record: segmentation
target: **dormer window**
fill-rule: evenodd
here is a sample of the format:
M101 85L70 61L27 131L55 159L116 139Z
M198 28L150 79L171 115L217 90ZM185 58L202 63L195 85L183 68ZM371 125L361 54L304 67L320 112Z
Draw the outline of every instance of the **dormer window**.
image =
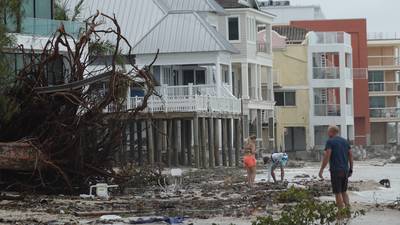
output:
M231 41L239 41L240 39L240 30L239 17L237 16L227 17L228 23L228 39Z

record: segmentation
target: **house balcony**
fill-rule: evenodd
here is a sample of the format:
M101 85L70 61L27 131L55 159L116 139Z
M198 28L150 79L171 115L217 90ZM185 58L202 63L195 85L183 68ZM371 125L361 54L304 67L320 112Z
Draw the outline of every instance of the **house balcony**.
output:
M385 108L370 108L370 122L391 122L400 121L400 108L396 107L387 107Z
M376 70L383 69L389 69L387 70L394 69L400 69L400 57L390 56L368 56L368 63L369 69L378 69Z
M172 86L161 86L156 88L156 90L160 96L152 96L148 99L147 106L143 112L154 113L162 112L166 113L179 112L216 113L241 114L241 100L233 96L225 86L218 88L216 84L206 85L190 85ZM133 97L129 97L126 106L127 110L131 110L141 106L145 97L135 96Z
M340 71L339 67L314 67L313 70L313 79L340 79Z
M372 96L400 96L400 82L392 81L388 82L369 82L369 95Z
M351 35L344 32L314 32L315 35L312 36L310 40L310 44L313 45L317 45L336 44L344 44L350 46L351 46Z
M323 117L330 116L341 116L341 108L340 104L315 104L314 107L314 116L325 116Z
M271 43L263 41L257 41L256 45L257 47L257 53L260 53L271 54Z
M12 33L17 33L35 36L41 36L45 37L52 36L63 23L66 33L67 33L75 37L77 37L83 27L82 23L74 21L65 21L49 19L35 18L26 17L22 19L21 27L19 31L17 30L14 24L7 24L7 29Z

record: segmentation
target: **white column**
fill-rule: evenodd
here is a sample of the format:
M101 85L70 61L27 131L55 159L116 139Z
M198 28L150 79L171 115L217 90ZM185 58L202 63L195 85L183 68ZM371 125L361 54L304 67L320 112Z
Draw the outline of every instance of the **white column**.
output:
M258 71L257 64L251 64L251 75L250 73L251 81L251 98L258 100L258 92L257 88L258 78Z
M219 62L217 62L216 67L216 72L215 77L216 81L216 85L217 89L216 87L217 96L220 97L221 95L222 80L220 79L222 78L221 75L221 66Z
M228 82L230 86L230 90L233 94L233 84L232 69L232 64L230 64L232 63L228 64L228 74L229 72L228 76L228 80L229 78Z
M269 92L267 97L269 98L267 99L266 100L270 101L274 101L274 94L273 87L274 83L272 67L267 67L267 78L268 92Z
M261 100L262 100L262 72L261 65L257 65L258 71L258 81L257 85L258 91L258 99Z
M248 63L241 63L241 71L242 89L242 99L249 99L249 90L248 85L249 87L248 74Z

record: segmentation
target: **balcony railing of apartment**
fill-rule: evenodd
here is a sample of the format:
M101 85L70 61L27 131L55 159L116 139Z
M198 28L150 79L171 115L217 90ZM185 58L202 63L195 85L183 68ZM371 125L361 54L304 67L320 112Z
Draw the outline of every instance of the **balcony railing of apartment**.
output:
M53 35L61 25L62 24L63 24L66 32L71 35L77 37L83 27L83 24L79 22L73 21L64 21L48 19L36 18L31 18L27 17L22 19L21 30L17 33L39 36L45 36L45 37ZM11 31L13 30L12 28Z
M341 116L341 109L340 104L315 104L314 107L314 115L317 116Z
M370 108L370 117L373 118L399 118L400 120L400 108L394 107L390 107L386 108Z
M241 113L241 100L235 97L225 88L220 88L220 96L217 96L217 86L213 84L207 85L190 85L174 86L165 86L157 87L156 90L161 96L152 96L148 99L147 106L144 112L207 112L232 113L237 114ZM143 103L144 99L143 97L129 97L125 107L127 109L135 109ZM112 107L109 107L107 111L112 112Z
M369 82L369 91L372 92L400 92L400 82L396 82L394 81L392 82Z
M348 34L344 32L315 32L316 36L316 39L315 44L344 44L351 45L351 35Z
M352 75L354 80L355 79L368 79L368 69L366 68L353 68Z
M400 40L400 32L371 32L369 33L368 34L368 40Z
M340 71L338 67L314 67L313 70L313 79L340 79Z
M257 44L257 52L267 53L267 54L271 53L271 43L267 42L257 41L256 46Z
M390 56L368 56L368 63L369 67L396 67L400 66L400 57Z

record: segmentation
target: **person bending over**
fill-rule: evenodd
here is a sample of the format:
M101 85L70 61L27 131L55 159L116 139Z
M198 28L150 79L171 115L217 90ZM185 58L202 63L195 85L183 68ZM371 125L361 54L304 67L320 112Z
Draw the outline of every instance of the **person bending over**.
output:
M285 153L274 153L270 156L272 157L264 157L263 160L265 165L268 165L266 164L270 163L270 165L268 169L268 182L270 181L271 175L275 183L277 182L275 173L275 169L279 167L281 171L281 182L285 181L284 180L284 174L285 176L284 168L286 165L288 161L288 155Z

